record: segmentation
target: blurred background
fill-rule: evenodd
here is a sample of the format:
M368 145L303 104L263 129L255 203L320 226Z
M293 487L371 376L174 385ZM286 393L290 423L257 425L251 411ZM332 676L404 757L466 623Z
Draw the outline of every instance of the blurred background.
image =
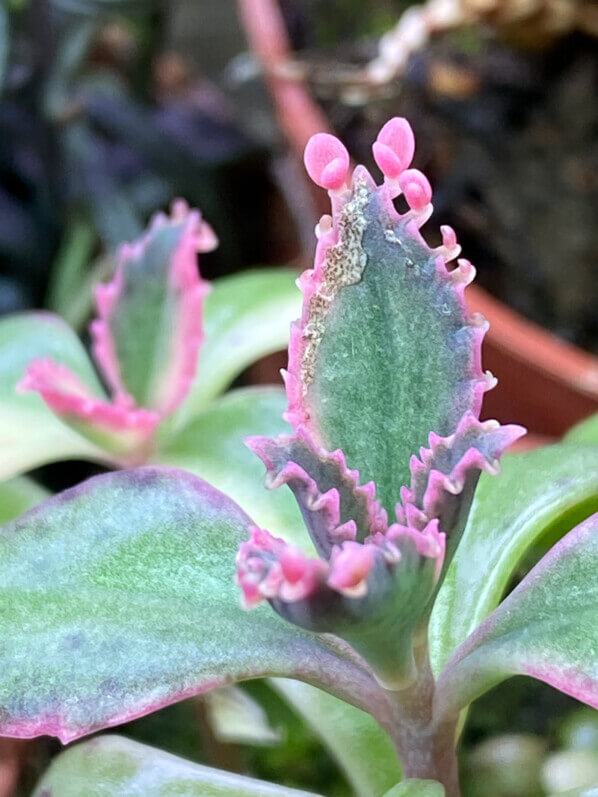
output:
M300 151L311 133L330 128L344 140L355 159L374 167L369 147L380 126L392 115L408 116L418 140L416 163L434 184L435 219L424 232L433 244L440 223L451 224L478 271L480 290L471 301L494 322L485 360L502 380L490 409L499 419L528 423L538 440L557 437L572 423L598 407L598 34L598 3L594 0L432 0L427 4L396 0L0 0L0 314L42 306L59 313L84 336L91 311L91 285L111 275L116 245L139 235L150 215L179 195L200 208L219 236L220 248L202 259L202 272L209 278L268 264L307 267L313 251L313 227L326 202L304 179ZM464 739L467 794L512 797L548 794L562 772L593 766L598 781L598 723L592 711L577 712L573 701L535 682L514 680L475 704ZM257 683L244 690L250 707L238 695L218 710L262 730L248 742L248 729L220 734L206 702L188 701L131 724L127 734L196 760L332 795L351 794L340 772L319 741L272 691ZM59 744L41 740L25 747L18 794L26 795ZM275 381L282 354L254 369L247 380Z

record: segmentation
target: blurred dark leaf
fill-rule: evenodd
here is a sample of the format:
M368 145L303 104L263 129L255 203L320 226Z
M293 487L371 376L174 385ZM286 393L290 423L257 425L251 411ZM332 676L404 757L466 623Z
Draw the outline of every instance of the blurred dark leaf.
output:
M10 37L9 14L7 9L4 5L0 5L0 92L4 85L8 64L8 59L10 47Z

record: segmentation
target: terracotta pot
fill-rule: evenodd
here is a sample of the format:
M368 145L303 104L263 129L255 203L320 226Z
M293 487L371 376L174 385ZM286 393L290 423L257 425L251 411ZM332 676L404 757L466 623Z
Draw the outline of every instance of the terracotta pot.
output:
M518 422L526 425L533 435L530 439L539 442L562 435L570 426L598 410L598 359L586 352L562 341L536 324L525 319L475 285L468 288L468 304L471 309L482 313L491 324L484 345L484 365L498 377L500 383L485 399L484 414L505 422ZM328 120L304 83L285 78L281 67L291 56L289 39L277 0L238 0L238 6L248 40L261 66L275 106L281 128L291 148L301 157L307 140L315 133L329 130ZM328 211L328 199L324 192L310 183L316 209L323 213Z

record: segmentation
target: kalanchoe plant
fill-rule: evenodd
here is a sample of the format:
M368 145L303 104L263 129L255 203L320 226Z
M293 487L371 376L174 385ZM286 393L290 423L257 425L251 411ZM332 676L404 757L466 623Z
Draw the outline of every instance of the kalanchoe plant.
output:
M459 794L456 749L460 713L479 695L512 674L528 674L598 708L598 511L598 475L598 447L568 442L506 459L503 473L495 480L500 455L524 430L478 419L483 395L495 380L481 370L480 349L486 323L467 312L463 293L474 272L467 260L446 265L460 254L453 230L442 228L443 245L431 250L418 231L431 214L431 189L424 175L411 168L414 136L405 120L393 119L380 131L373 155L385 178L380 187L362 166L349 175L349 157L342 143L327 134L313 138L305 151L308 172L331 196L333 216L320 220L315 267L301 278L304 312L292 329L286 385L291 432L251 438L248 443L266 465L268 487L289 486L304 518L274 511L267 531L229 497L182 469L147 467L103 475L46 502L0 530L0 733L23 738L49 733L66 742L227 683L264 676L281 677L275 687L327 737L359 795L383 795L398 778L397 755L407 779L388 794ZM221 785L216 772L189 769L124 740L106 738L83 745L58 759L38 788L64 789L76 777L80 792L95 780L127 787L124 777L152 785L157 795L185 778L190 792ZM560 541L498 607L522 554L548 531ZM235 480L243 477L236 450L229 446L225 466ZM229 793L268 793L262 784L235 782ZM409 209L397 214L393 201L402 193ZM256 425L275 426L264 414L255 413ZM166 404L142 399L151 412ZM117 768L124 755L129 763L125 774ZM259 505L251 488L247 504Z
M404 688L417 677L415 653L425 657L426 619L446 558L453 551L464 526L480 471L496 473L501 452L525 432L521 427L478 421L483 394L496 380L482 372L480 350L486 322L469 314L462 296L475 271L466 259L449 271L446 263L460 253L453 230L445 226L442 246L432 251L418 232L431 213L431 189L423 173L409 168L415 149L413 133L405 119L393 118L382 128L372 150L385 179L378 187L364 167L358 167L349 178L349 155L339 140L325 133L310 139L305 156L307 170L316 183L329 190L333 215L320 220L315 267L300 278L304 299L302 318L292 326L286 382L289 405L286 415L295 433L275 440L255 438L248 443L267 465L269 487L288 484L296 497L319 558L313 559L258 528L238 554L238 577L248 606L266 598L281 616L311 631L334 633L348 642L367 660L382 685L390 690ZM402 193L410 208L400 216L392 200Z

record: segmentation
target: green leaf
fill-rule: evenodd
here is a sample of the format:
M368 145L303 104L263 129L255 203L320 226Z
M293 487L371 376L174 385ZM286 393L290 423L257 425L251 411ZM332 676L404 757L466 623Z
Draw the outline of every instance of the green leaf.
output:
M444 797L445 793L444 787L438 781L415 779L408 779L397 784L386 793L383 797Z
M583 443L587 444L598 445L598 414L595 414L572 427L563 439L567 442L574 443Z
M209 691L201 698L205 701L211 730L217 740L221 742L236 744L267 746L275 745L281 741L282 733L280 728L273 728L263 707L249 695L247 690L235 685Z
M296 502L290 490L267 491L264 486L264 467L259 458L244 445L243 440L254 433L273 436L290 431L289 427L282 419L282 413L287 406L283 389L274 387L255 387L231 391L216 401L173 438L166 441L155 457L157 463L183 468L199 476L223 491L244 508L259 525L309 551L313 548Z
M300 325L293 336L289 360L291 407L298 423L306 423L327 450L342 449L351 468L358 469L362 483L375 481L377 497L392 518L402 485L410 484L410 457L428 444L431 431L443 437L453 434L467 411L479 412L482 394L488 385L478 365L484 326L468 314L463 301L463 288L472 276L471 266L448 271L441 256L427 246L411 216L398 217L385 187L375 188L366 172L356 170L350 192L338 196L333 203L334 234L321 233L315 270L301 281L306 300Z
M77 326L74 322L78 321L77 312L77 305L82 286L86 281L90 261L97 242L95 231L90 221L85 216L73 218L67 227L62 244L53 264L51 272L51 277L46 304L48 308L59 315L72 326Z
M382 794L401 777L401 767L392 741L370 715L314 687L292 680L274 679L270 681L275 688L313 728L330 750L358 796L369 797Z
M450 565L434 606L429 631L430 649L434 671L438 673L455 650L498 604L511 577L526 550L550 527L563 534L598 505L598 448L561 444L504 457L502 474L497 477L481 476L464 533L454 558ZM582 512L581 517L573 515L577 509Z
M48 491L43 488L31 479L24 477L17 477L0 484L0 525L9 521L40 503L49 496Z
M24 375L27 364L36 359L50 358L66 366L95 391L101 393L101 388L85 350L72 330L58 317L48 313L24 313L0 319L0 452L0 479L8 478L45 463L72 458L101 458L101 452L96 447L62 423L46 406L41 398L34 393L20 394L16 392L16 385Z
M204 304L204 323L205 337L200 354L198 373L190 393L177 415L177 427L187 424L245 368L263 356L287 348L290 324L301 312L301 295L295 284L297 272L289 269L271 269L261 269L216 280Z
M386 698L362 667L341 657L333 641L309 635L286 623L266 606L247 613L240 608L240 594L234 582L235 556L239 543L248 536L249 518L227 497L196 477L175 469L145 468L101 475L50 500L0 529L0 734L27 738L41 734L56 735L65 742L100 728L124 722L178 700L233 681L266 675L298 677L383 712Z
M193 763L157 749L116 735L103 735L72 747L57 757L36 787L32 797L48 797L53 794L62 797L150 797L217 797L221 795L235 797L278 797L308 795L307 793Z
M502 603L457 650L442 672L437 683L436 708L440 716L456 713L486 691L510 676L517 674L530 675L588 704L598 708L598 550L598 512L579 525L558 543L551 550Z

